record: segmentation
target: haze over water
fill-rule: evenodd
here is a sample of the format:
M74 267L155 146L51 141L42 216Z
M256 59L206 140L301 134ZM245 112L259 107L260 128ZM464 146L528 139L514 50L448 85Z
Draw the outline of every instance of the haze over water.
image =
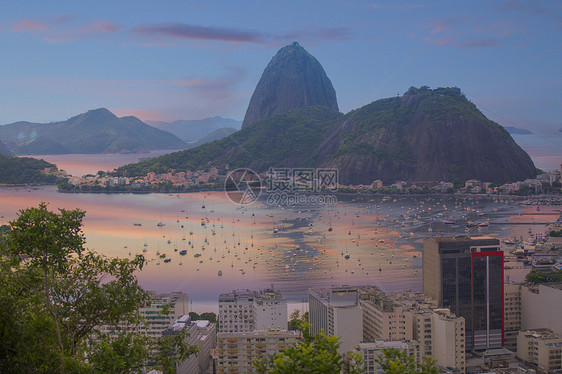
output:
M161 292L182 291L188 294L196 311L216 310L218 295L236 288L259 289L270 287L279 288L289 300L295 302L305 300L308 288L347 284L351 285L374 284L387 291L421 290L421 251L424 236L465 234L465 222L469 220L477 222L490 221L490 226L470 229L469 234L492 234L502 238L528 236L528 230L542 234L545 225L504 225L506 219L522 211L517 203L493 198L405 196L388 197L378 196L337 195L339 203L330 205L268 206L263 200L243 206L232 203L223 192L171 194L65 194L56 192L56 186L34 188L0 188L0 213L3 223L16 218L18 210L37 205L42 201L48 202L51 210L60 208L85 210L84 229L88 247L109 256L130 257L141 253L149 261L138 277L144 288ZM81 159L91 160L89 155L73 156L72 164L79 169ZM96 163L96 170L111 169ZM454 220L456 224L443 224L441 220ZM65 169L66 165L60 162L59 167Z

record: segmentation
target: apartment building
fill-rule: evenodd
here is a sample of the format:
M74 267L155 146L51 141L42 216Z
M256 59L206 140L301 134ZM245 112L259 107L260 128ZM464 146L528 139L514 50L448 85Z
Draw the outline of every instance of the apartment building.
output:
M545 328L541 329L527 330L519 332L517 346L517 356L518 358L536 369L538 373L550 373L562 370L562 337L549 329Z
M295 331L287 331L275 329L268 329L270 330L246 332L221 332L217 334L217 347L214 353L213 362L214 368L213 372L217 374L234 373L240 374L255 373L253 363L255 359L258 359L282 352L288 345L296 342L301 337L299 332Z
M287 303L279 291L269 290L254 291L246 290L234 290L230 293L226 294L221 294L219 298L219 310L220 332L246 332L258 330L265 330L270 328L287 329L288 325L287 308Z

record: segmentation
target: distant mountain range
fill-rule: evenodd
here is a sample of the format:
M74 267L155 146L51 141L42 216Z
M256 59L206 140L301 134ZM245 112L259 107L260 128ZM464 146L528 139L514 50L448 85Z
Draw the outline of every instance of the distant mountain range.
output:
M159 129L170 132L186 142L189 143L197 142L214 131L227 128L233 128L237 130L241 129L241 122L231 119L219 117L210 117L205 119L195 120L178 120L173 122L151 121L145 121L150 125Z
M450 181L459 183L471 179L500 183L522 180L536 176L536 170L530 157L513 140L507 130L487 118L456 88L410 88L403 96L379 100L344 115L338 112L335 94L330 88L331 84L320 64L296 42L281 49L267 66L250 101L242 130L220 140L207 143L198 147L118 168L128 175L144 175L150 171L161 172L169 170L197 170L215 166L224 170L245 167L263 173L271 167L338 168L341 184L369 184L377 178L387 183L403 180L411 182Z
M26 122L22 121L0 126L0 137L14 154L21 155L45 154L92 153L139 153L157 149L182 149L186 147L185 142L172 134L150 126L133 116L117 117L107 109L101 108L82 113L65 121L45 124Z
M0 155L4 155L11 156L12 154L11 152L5 144L0 140Z

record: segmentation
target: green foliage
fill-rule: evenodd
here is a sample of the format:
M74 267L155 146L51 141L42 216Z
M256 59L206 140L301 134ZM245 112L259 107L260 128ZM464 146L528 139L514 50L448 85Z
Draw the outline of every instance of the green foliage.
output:
M533 270L527 274L526 279L527 282L537 285L539 284L556 283L562 283L562 270L542 271Z
M184 329L177 334L168 336L164 336L156 340L154 348L156 353L155 358L156 363L155 367L160 370L165 374L174 374L176 371L176 363L180 363L186 360L190 355L198 353L199 350L199 346L192 346L187 343L189 335Z
M343 358L337 351L340 344L337 336L327 336L322 333L316 336L311 336L308 330L308 323L303 328L303 339L291 345L281 353L255 361L254 365L258 373L265 374L298 374L302 373L323 374L340 374L344 366L344 362ZM352 365L351 373L360 373L360 367L353 366L360 363L353 361L349 361Z
M414 374L418 373L429 374L438 374L439 371L435 364L435 360L430 357L424 358L420 364L415 361L415 356L408 356L406 352L393 348L382 350L382 354L377 357L376 361L380 366L384 373L389 374Z
M560 230L551 230L549 233L550 236L553 237L562 237L562 229Z
M129 373L145 363L147 356L158 342L128 335L102 336L96 328L102 325L116 326L120 323L139 324L138 307L148 301L150 296L137 283L135 272L141 269L145 260L141 255L132 260L107 258L85 248L81 225L85 212L78 209L69 211L60 208L58 213L48 211L45 202L38 207L21 210L17 219L10 223L10 231L5 234L5 240L0 243L0 372L20 373L35 372L86 373ZM184 348L174 339L173 343L178 354L167 358L166 364L185 352L190 353L189 347ZM165 364L157 360L158 365Z
M57 182L57 176L51 173L44 173L43 170L48 169L52 171L56 171L56 165L47 162L43 160L38 160L33 158L23 157L10 157L0 154L0 184L53 184Z
M307 329L308 319L308 312L305 312L301 317L300 312L300 310L296 309L291 313L289 322L288 323L288 330L300 330L302 333L306 327Z
M117 174L128 176L143 176L150 172L161 173L172 170L203 170L211 166L223 169L228 165L231 171L239 167L248 167L256 171L264 171L271 167L289 167L293 166L310 167L314 166L320 150L320 146L323 136L334 121L341 118L341 114L328 108L316 106L302 108L293 112L272 117L254 124L218 141L213 141L192 149L173 153L137 163L123 166L117 169Z

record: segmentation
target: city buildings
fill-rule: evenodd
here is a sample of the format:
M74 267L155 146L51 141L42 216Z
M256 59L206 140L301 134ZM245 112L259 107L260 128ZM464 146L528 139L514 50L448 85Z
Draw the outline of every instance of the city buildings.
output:
M188 295L182 292L162 293L152 292L152 298L149 304L139 308L139 312L146 320L146 324L141 324L139 332L148 336L156 338L162 336L162 332L183 315L187 315L189 312Z
M254 373L255 369L253 365L254 360L266 357L267 356L280 353L291 344L296 342L300 338L300 334L296 331L286 331L275 329L269 329L271 330L246 332L221 332L217 334L217 347L214 353L213 362L213 372L218 374L229 373L245 374L246 373Z
M216 324L201 320L197 321L192 321L188 315L183 315L162 332L162 336L172 336L178 334L183 331L188 331L187 344L199 347L199 352L195 355L191 355L184 361L178 364L176 368L176 374L189 374L206 373L211 363L211 350L216 347Z
M381 369L379 364L376 361L379 356L382 355L382 350L391 349L395 349L407 352L407 356L415 356L415 362L421 363L421 357L419 343L415 341L377 341L375 342L365 342L354 346L354 350L361 353L365 367L365 374L381 374L385 373Z
M270 328L282 329L286 330L288 325L287 310L287 303L279 291L269 290L256 291L242 290L235 290L227 294L221 294L219 298L219 310L220 332L246 332L258 330L266 330Z
M450 308L451 312L465 319L465 350L483 350L502 347L503 343L504 317L503 264L503 253L500 249L499 240L491 237L437 237L424 239L423 266L423 289L425 294L435 299L439 306Z
M379 340L390 341L396 341L409 340L413 339L413 311L399 304L390 297L375 287L363 287L360 289L359 304L363 312L363 340L367 342L371 342Z
M562 370L562 337L551 330L546 329L539 329L520 331L517 340L517 357L521 360L535 368L540 373L550 373Z
M343 287L338 288L324 289L309 289L309 310L310 334L317 335L322 332L328 336L336 335L340 337L341 344L338 351L341 354L349 352L363 339L363 316L361 307L359 305L359 294L357 288Z

